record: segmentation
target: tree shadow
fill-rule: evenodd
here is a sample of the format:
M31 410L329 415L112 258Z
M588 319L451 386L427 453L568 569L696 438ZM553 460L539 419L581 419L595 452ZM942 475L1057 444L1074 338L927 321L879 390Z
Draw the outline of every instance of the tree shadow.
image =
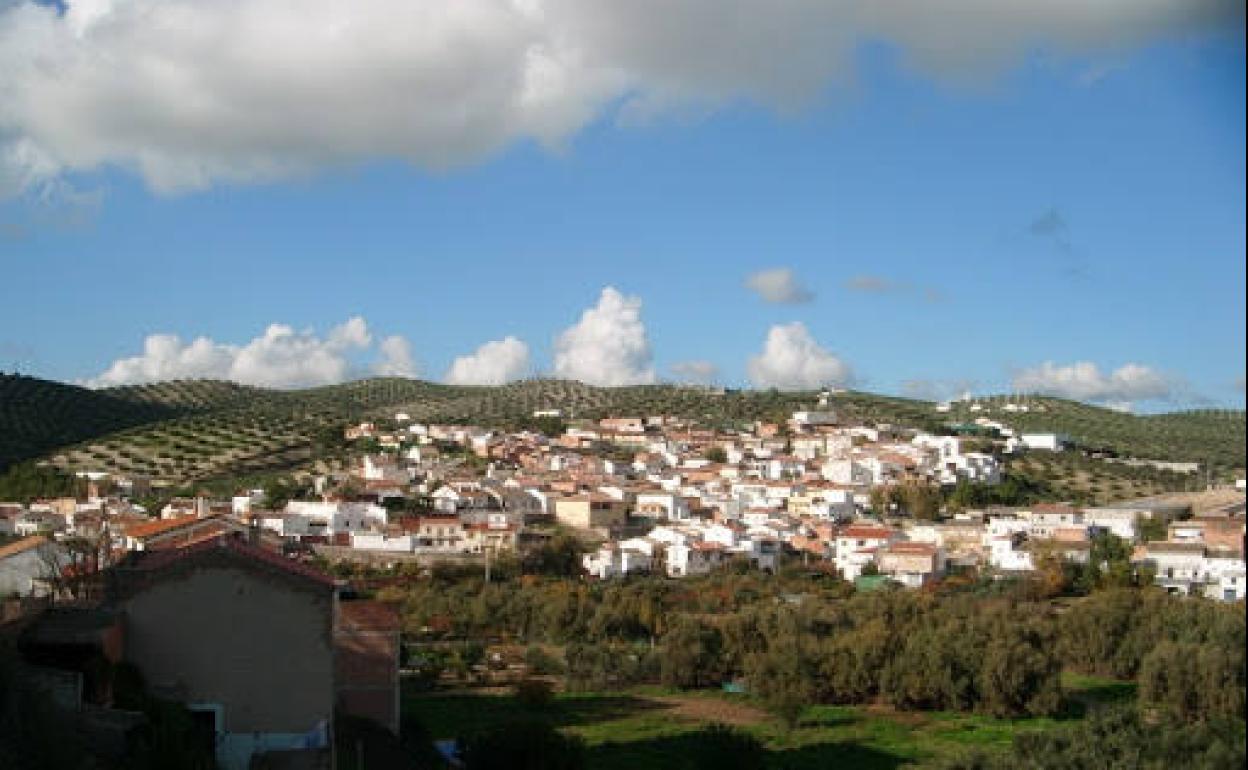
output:
M628 695L586 696L563 696L541 705L525 704L511 694L483 693L418 694L406 698L403 705L404 713L413 715L440 737L450 737L451 733L440 735L450 730L457 734L465 734L522 719L540 721L555 727L581 726L624 719L668 707L664 704L645 698Z
M1078 689L1066 693L1057 720L1075 720L1084 718L1090 710L1108 706L1120 705L1134 701L1138 694L1138 686L1136 682L1107 680L1100 682L1085 684Z
M646 768L650 770L700 770L705 766L698 763L697 751L704 745L696 732L645 740L625 742L605 742L591 748L588 753L586 767L595 770L610 770L630 768ZM864 768L868 770L895 770L907 762L905 758L861 745L843 742L829 742L787 749L765 751L765 766L770 769L799 770L824 770L828 768ZM732 766L723 766L718 770L732 770Z
M849 768L871 770L894 770L906 764L911 760L890 753L858 744L843 742L831 742L804 746L797 748L771 752L768 758L768 767L787 770L807 770L837 768Z

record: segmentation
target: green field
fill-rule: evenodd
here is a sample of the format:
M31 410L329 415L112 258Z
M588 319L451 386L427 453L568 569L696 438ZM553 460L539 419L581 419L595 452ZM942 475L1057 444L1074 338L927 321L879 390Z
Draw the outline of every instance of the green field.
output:
M406 693L403 702L404 714L414 716L435 739L448 739L524 719L538 719L584 739L588 750L588 767L605 769L680 768L690 734L708 724L718 722L735 725L756 735L767 747L770 768L824 768L832 766L886 770L951 756L971 748L1005 751L1016 733L1027 730L1047 730L1079 717L1088 705L1133 699L1135 684L1080 676L1065 676L1069 715L1063 719L997 719L981 715L944 712L906 712L855 706L814 706L806 711L800 726L789 732L744 696L709 692L683 692L647 687L617 693L559 694L549 705L536 709L527 707L508 694L496 692Z

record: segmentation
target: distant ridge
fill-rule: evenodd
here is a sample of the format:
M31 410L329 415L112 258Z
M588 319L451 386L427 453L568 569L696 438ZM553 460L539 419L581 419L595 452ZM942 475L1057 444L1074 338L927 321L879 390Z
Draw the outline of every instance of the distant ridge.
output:
M180 380L95 390L21 375L0 375L0 468L24 459L43 458L71 471L89 469L136 473L182 482L303 467L318 458L327 439L350 422L407 412L414 420L506 427L525 425L537 410L560 409L567 419L632 414L674 414L726 425L756 419L781 420L792 410L814 407L817 393L719 389L667 384L605 388L568 380L527 379L496 387L457 386L397 377L375 378L300 390L272 390L216 380ZM1126 456L1213 464L1221 469L1244 466L1245 419L1243 410L1202 410L1140 416L1050 397L1027 397L1029 412L1004 412L1009 396L977 398L981 410L972 412L970 403L955 402L948 413L938 413L932 402L852 391L832 395L832 406L848 419L890 423L932 430L949 423L988 417L1019 429L1068 433L1083 445L1109 449Z

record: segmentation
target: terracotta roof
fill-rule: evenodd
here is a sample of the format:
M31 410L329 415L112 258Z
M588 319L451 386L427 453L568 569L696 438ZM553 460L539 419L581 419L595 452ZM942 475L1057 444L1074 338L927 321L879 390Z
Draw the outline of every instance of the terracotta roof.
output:
M136 568L145 571L159 570L190 558L220 550L245 557L285 571L292 575L329 587L337 586L337 579L315 568L266 549L247 544L241 538L225 535L182 547L157 551L136 552Z
M1031 510L1035 513L1047 513L1074 514L1078 512L1076 508L1066 504L1040 503L1032 506Z
M936 546L927 543L913 542L902 542L898 543L894 543L887 547L887 552L901 554L932 555L936 552Z
M860 526L850 526L839 532L839 537L870 539L887 539L893 535L893 531L882 527Z
M206 520L194 515L188 515L167 519L145 521L125 527L123 532L126 536L141 539L168 532Z
M1147 548L1148 552L1167 553L1196 553L1203 554L1207 546L1202 543L1170 542L1152 542L1147 544Z
M0 547L0 559L20 554L35 548L47 542L47 538L40 535L35 535Z

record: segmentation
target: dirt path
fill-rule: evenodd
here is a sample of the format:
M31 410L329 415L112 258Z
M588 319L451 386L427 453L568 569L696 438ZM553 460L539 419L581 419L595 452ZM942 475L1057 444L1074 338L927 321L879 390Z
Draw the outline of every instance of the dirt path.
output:
M752 726L771 718L766 712L743 703L737 703L715 698L671 695L664 696L647 696L647 700L663 704L673 716L699 721L720 723L741 726Z

